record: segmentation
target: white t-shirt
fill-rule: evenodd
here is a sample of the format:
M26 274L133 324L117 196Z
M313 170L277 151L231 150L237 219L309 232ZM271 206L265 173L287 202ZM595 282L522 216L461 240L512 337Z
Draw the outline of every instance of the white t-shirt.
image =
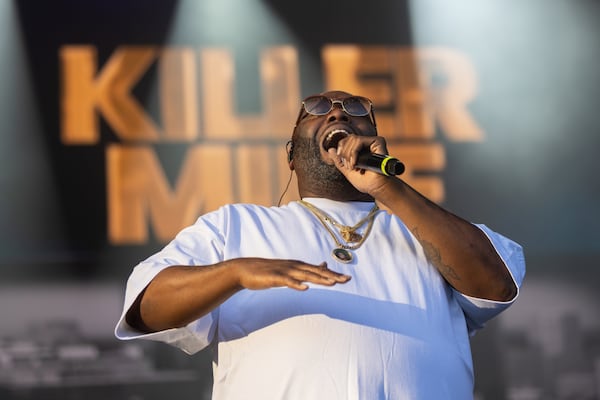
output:
M115 331L117 337L124 340L140 338L161 341L174 345L191 354L211 344L214 352L214 376L213 399L284 399L288 400L333 399L395 399L472 399L473 377L469 335L512 303L483 300L463 295L452 289L427 260L420 245L400 219L383 211L377 212L371 233L359 249L352 251L355 259L347 265L332 259L331 252L336 246L330 235L312 213L295 201L283 207L266 207L242 204L225 206L200 218L195 224L185 229L161 251L138 265L129 278L123 312ZM312 285L309 290L301 292L286 288L238 292L209 314L185 327L149 334L140 334L125 323L124 315L138 295L159 271L171 265L206 265L237 257L252 257L296 259L316 264L326 260L330 269L353 276L348 283L327 287ZM338 222L351 226L368 214L374 204L357 202L345 203L323 199L311 198L306 200L323 210ZM520 246L480 225L507 266L517 286L521 285L525 270L523 254Z

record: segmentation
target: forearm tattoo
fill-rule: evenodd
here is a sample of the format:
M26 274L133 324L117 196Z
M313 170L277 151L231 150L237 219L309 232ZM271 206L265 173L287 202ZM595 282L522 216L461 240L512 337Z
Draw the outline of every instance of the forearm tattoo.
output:
M460 277L451 265L445 264L443 260L439 249L433 244L423 239L420 234L418 228L414 228L413 231L414 236L417 238L423 248L425 254L428 259L438 270L445 279L450 282L453 281L459 281L462 279Z

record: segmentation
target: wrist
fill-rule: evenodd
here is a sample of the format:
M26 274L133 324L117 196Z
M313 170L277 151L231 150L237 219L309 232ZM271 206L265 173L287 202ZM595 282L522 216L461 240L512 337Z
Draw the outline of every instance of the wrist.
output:
M381 209L385 209L390 210L398 206L398 201L406 198L407 194L407 189L410 187L403 181L396 177L386 177L382 176L381 178L382 183L376 186L368 194L377 202Z

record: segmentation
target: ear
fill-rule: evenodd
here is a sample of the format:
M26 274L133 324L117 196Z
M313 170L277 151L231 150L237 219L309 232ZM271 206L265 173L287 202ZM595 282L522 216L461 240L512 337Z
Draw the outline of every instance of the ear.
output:
M293 155L293 141L291 140L289 140L286 144L287 157L288 163L290 170L294 170Z

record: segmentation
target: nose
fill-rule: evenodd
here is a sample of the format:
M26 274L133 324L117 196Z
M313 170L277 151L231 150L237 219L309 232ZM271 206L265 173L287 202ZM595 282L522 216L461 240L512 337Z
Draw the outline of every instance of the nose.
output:
M349 115L342 109L342 105L338 103L334 103L332 110L329 113L327 118L328 122L339 121L349 121Z

